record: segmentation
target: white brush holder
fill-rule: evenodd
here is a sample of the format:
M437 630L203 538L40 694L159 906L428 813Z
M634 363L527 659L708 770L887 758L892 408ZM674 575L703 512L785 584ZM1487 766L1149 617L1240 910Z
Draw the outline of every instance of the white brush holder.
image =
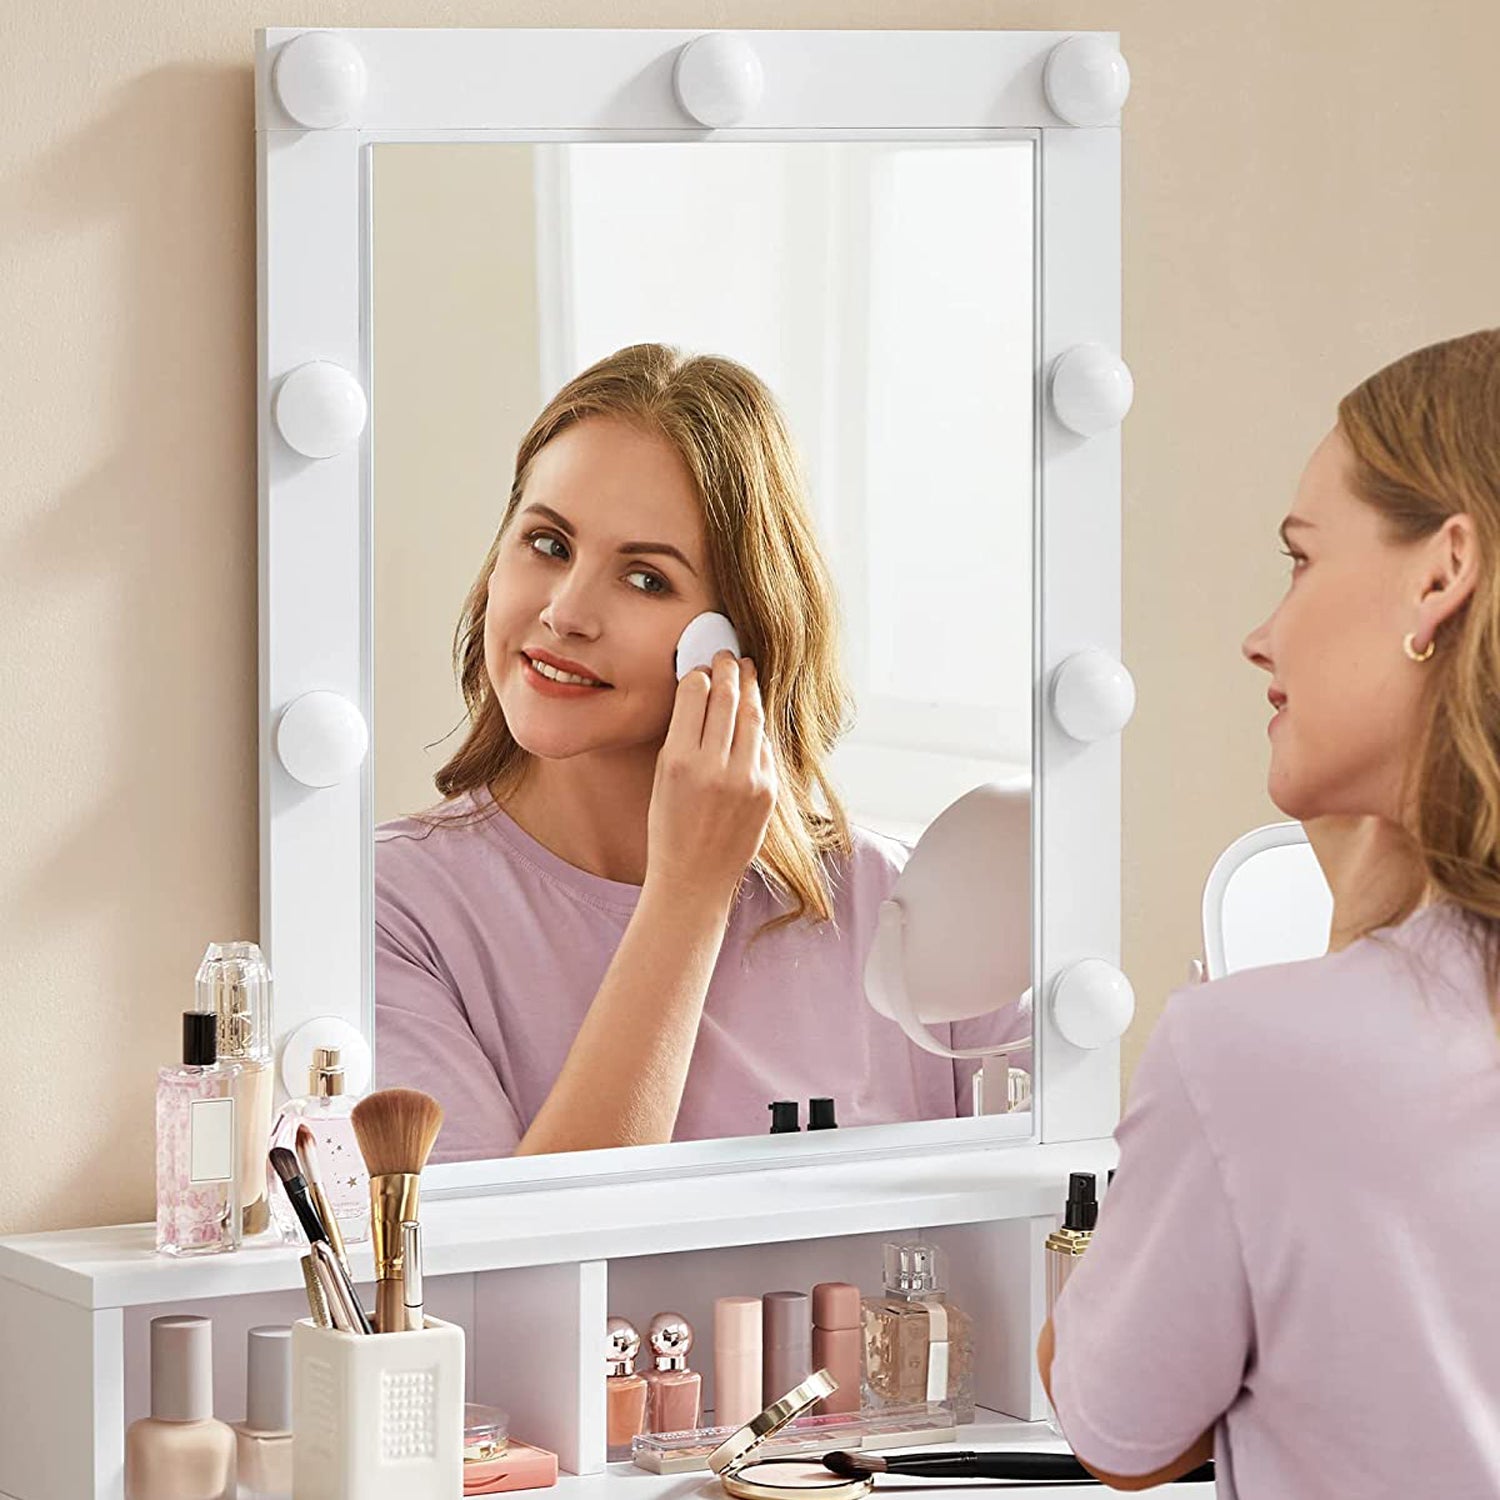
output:
M428 1318L423 1330L370 1336L322 1329L305 1319L293 1327L293 1500L456 1500L462 1490L465 1347L462 1328Z

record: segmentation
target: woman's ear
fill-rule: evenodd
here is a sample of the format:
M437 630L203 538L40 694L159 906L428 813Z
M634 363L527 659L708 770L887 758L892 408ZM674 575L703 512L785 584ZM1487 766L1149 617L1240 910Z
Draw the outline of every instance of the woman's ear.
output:
M1427 642L1468 603L1477 585L1481 563L1478 534L1472 518L1466 512L1447 517L1440 530L1423 542L1423 565L1419 580L1418 621L1415 634L1418 641Z

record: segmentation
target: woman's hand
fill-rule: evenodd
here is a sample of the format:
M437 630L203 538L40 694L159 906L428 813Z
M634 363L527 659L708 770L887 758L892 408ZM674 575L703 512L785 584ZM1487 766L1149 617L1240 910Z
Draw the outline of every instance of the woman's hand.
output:
M711 669L695 668L678 684L672 720L657 760L648 820L647 887L672 892L719 895L728 901L759 850L776 803L777 783L774 760L763 730L763 709L754 664L721 650Z

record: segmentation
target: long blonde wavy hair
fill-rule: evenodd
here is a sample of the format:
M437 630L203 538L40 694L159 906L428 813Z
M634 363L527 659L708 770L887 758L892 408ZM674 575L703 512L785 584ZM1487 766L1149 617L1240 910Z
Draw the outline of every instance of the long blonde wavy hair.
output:
M1407 767L1409 824L1431 893L1461 907L1481 942L1492 999L1500 990L1500 329L1489 329L1422 348L1384 367L1345 396L1338 408L1338 425L1355 453L1354 491L1384 517L1392 537L1413 542L1434 534L1451 515L1466 514L1473 520L1481 566L1477 585L1466 606L1440 628L1426 686L1422 728Z
M541 411L519 446L509 497L499 528L464 606L454 641L455 668L467 710L468 730L460 747L435 776L436 788L447 800L484 785L501 806L520 784L533 757L513 739L490 682L483 652L488 586L503 535L520 505L531 468L541 450L568 427L592 417L630 421L667 439L686 464L702 505L709 561L723 604L756 668L779 782L777 805L753 868L790 907L762 927L762 932L803 919L828 922L834 916L826 856L847 854L851 846L847 816L825 769L827 759L852 717L842 666L835 592L810 520L799 462L779 407L766 385L747 368L723 357L686 355L668 345L633 345L604 358L568 382Z

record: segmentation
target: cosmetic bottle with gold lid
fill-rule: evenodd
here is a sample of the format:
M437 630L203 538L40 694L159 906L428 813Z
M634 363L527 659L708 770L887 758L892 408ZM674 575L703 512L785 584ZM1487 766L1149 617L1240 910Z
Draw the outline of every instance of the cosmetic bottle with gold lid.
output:
M1062 1226L1047 1237L1045 1244L1047 1314L1051 1318L1057 1300L1075 1265L1088 1248L1097 1219L1096 1179L1093 1173L1079 1172L1070 1174L1068 1194Z
M608 1319L605 1347L606 1382L607 1455L611 1462L630 1458L632 1439L642 1432L645 1425L648 1385L644 1375L636 1373L636 1359L641 1349L641 1337L635 1326L624 1318L612 1316Z
M196 974L196 1010L217 1015L219 1060L239 1067L236 1082L236 1120L241 1234L250 1237L265 1231L270 1223L265 1166L270 1134L273 1087L272 1044L272 974L257 944L245 941L209 944Z

